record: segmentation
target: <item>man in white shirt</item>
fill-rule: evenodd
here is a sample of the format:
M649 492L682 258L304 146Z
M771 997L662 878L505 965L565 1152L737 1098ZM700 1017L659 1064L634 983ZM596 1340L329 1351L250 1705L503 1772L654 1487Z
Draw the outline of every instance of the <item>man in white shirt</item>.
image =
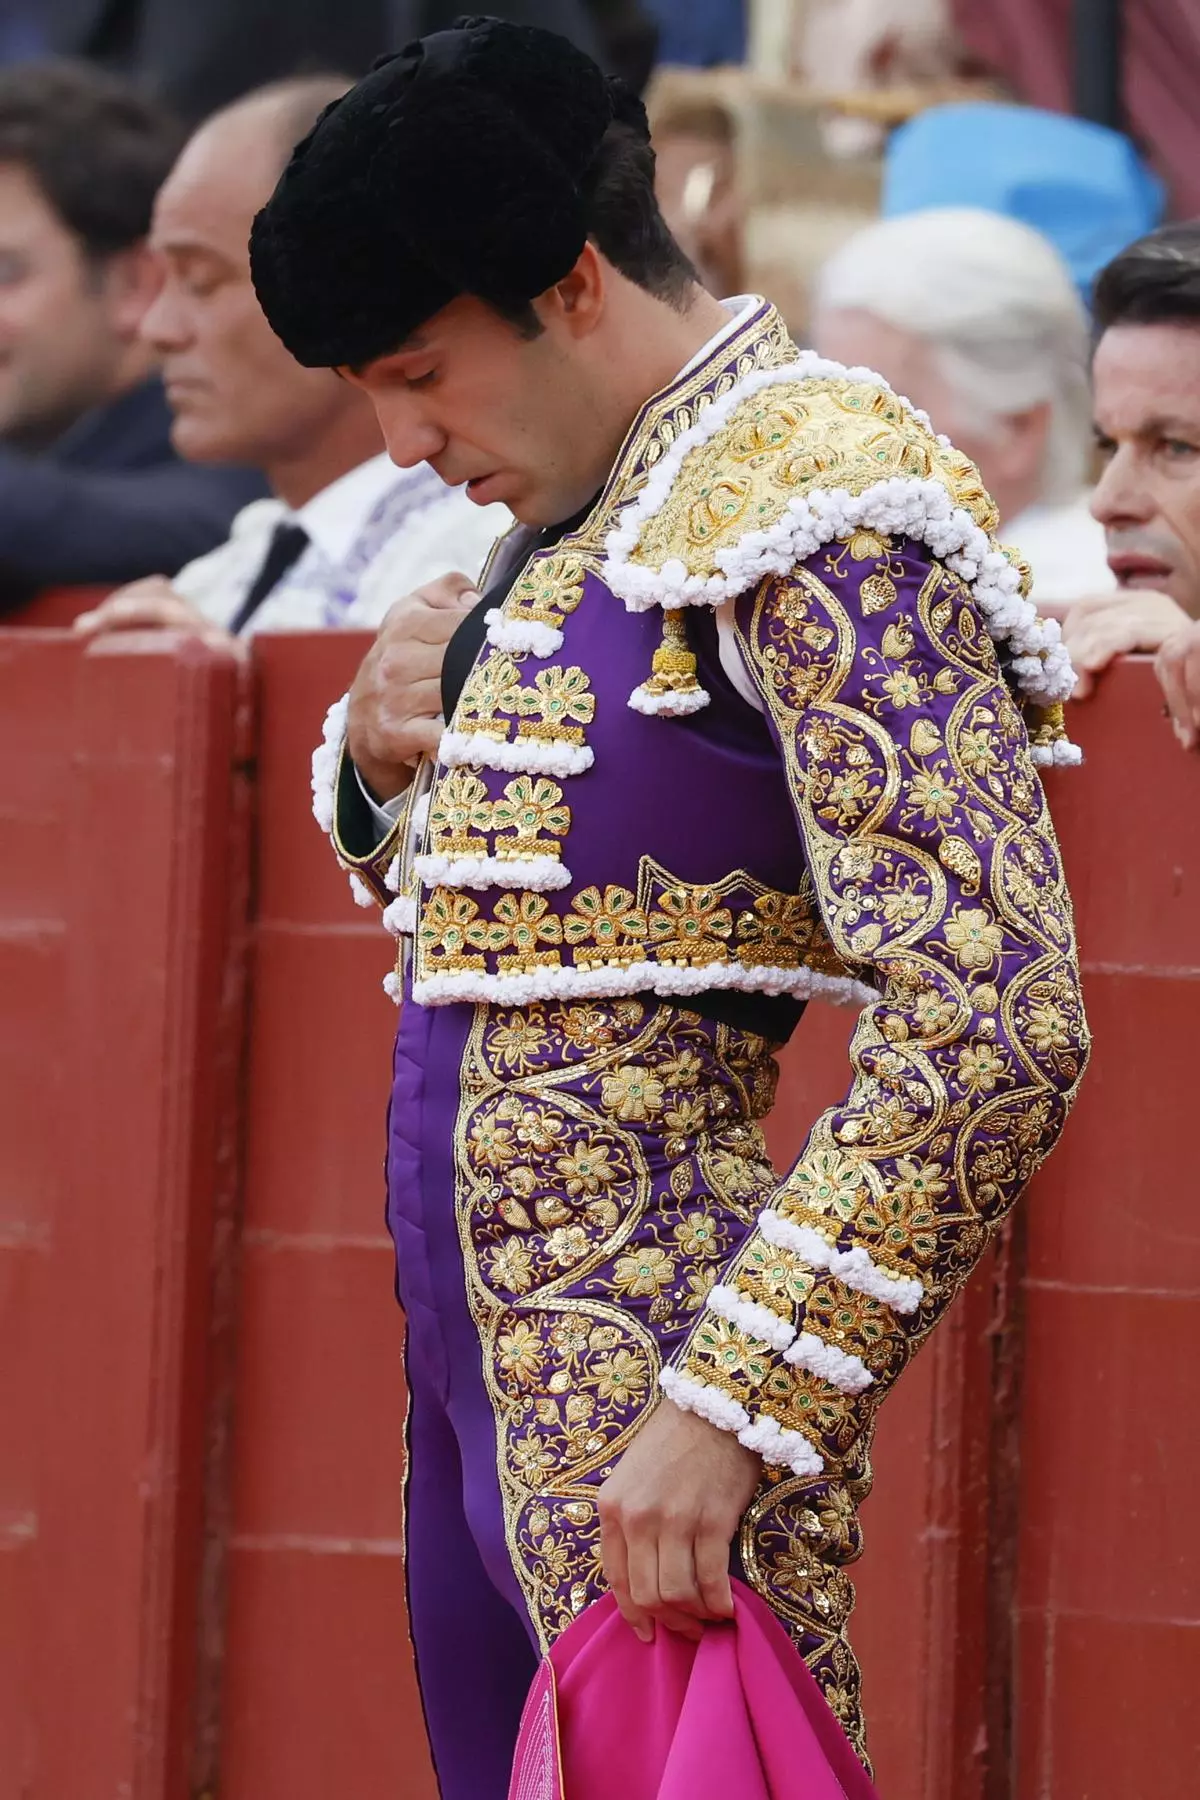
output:
M1052 243L1024 224L977 208L932 208L879 221L855 235L827 261L816 280L813 340L821 353L848 364L868 365L922 408L977 466L1001 513L999 535L1031 564L1038 610L1060 615L1067 602L1114 590L1102 529L1090 512L1086 484L1091 445L1088 321L1069 272Z
M251 95L207 121L189 142L157 199L151 242L163 262L163 286L141 329L160 358L174 418L173 440L180 453L196 462L253 464L265 470L274 495L242 509L225 544L184 567L172 582L159 575L128 585L76 623L81 636L112 628L162 626L221 637L260 631L376 626L398 597L452 569L476 570L510 517L503 506L477 507L462 490L448 487L427 463L399 470L383 452L378 423L367 397L332 371L304 369L288 354L264 318L250 281L247 244L253 216L269 196L293 144L348 84L334 76L286 81Z

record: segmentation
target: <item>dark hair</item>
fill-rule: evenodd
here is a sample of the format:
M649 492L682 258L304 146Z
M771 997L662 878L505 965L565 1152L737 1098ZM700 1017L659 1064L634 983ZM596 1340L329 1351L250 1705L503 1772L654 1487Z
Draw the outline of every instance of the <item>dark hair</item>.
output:
M1109 263L1097 278L1092 301L1097 334L1120 324L1187 323L1200 324L1200 221L1167 225L1134 242Z
M78 239L90 261L100 261L143 240L149 231L153 202L182 145L182 128L165 108L117 77L82 63L55 60L0 69L0 164L19 165L26 170L64 226Z
M607 127L595 158L583 181L587 237L623 276L653 296L680 310L686 306L691 288L700 280L691 262L672 235L660 211L655 191L655 154L645 135L619 119ZM527 337L538 336L541 327L531 302L516 306L495 308Z

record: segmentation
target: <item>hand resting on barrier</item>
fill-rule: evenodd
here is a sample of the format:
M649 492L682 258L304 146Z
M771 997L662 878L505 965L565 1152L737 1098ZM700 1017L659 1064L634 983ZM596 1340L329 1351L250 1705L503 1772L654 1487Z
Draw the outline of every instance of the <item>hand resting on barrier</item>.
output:
M73 623L74 634L88 640L110 631L126 630L167 629L186 632L212 644L235 647L238 639L212 621L175 591L167 577L159 575L144 578L126 585L95 608L78 616Z

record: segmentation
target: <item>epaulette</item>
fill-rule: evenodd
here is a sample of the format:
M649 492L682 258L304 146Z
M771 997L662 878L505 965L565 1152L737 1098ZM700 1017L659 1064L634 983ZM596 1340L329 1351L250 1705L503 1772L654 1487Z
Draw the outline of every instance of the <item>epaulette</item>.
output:
M1066 741L1061 708L1075 680L1057 622L1041 620L1029 599L1030 572L1018 556L995 541L999 514L973 463L933 430L930 420L868 369L841 367L805 351L791 364L749 374L712 402L652 468L640 493L624 508L606 541L606 581L630 611L663 608L664 633L650 676L630 698L642 712L673 714L696 710L708 701L698 684L679 609L691 604L718 606L773 576L784 576L827 544L865 530L915 540L969 584L992 638L1006 649L1008 670L1030 714L1035 753L1039 762L1075 762L1079 755Z

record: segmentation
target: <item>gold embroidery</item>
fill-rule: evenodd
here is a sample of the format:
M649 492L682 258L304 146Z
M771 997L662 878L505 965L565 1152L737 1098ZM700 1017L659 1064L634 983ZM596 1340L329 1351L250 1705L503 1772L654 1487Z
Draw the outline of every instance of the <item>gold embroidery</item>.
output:
M894 475L939 481L984 531L993 531L999 516L970 460L941 444L885 387L840 377L787 381L750 396L736 409L724 429L692 450L663 506L644 526L632 561L658 570L671 560L682 560L691 574L707 577L720 573L716 554L752 530L769 529L782 518L790 500L817 484L857 494ZM867 595L870 611L891 604L893 572L885 567Z
M621 886L589 887L573 895L561 920L542 895L512 892L491 903L490 912L446 889L436 889L424 909L418 939L418 979L437 970L482 969L481 951L497 955L500 973L518 972L540 966L623 969L648 960L684 967L809 968L832 977L845 977L848 968L834 950L816 908L812 885L806 880L799 894L789 895L767 889L740 870L713 886L681 884L652 859L643 857L638 895ZM497 856L558 855L559 843L546 835L530 835L535 817L545 833L558 830L569 810L560 804L556 784L524 777L507 785L505 801L496 801L493 823L509 825L511 835L494 837ZM890 905L901 908L914 903L902 894L891 896ZM474 788L458 789L477 805Z
M506 618L516 621L526 621L560 629L564 619L576 609L582 599L586 562L579 553L557 549L546 554L534 557L512 585L503 610Z
M491 809L491 827L495 833L495 854L502 860L540 856L561 857L561 845L559 841L570 830L570 808L562 803L563 789L552 781L539 777L521 776L507 783L502 798L495 801Z

